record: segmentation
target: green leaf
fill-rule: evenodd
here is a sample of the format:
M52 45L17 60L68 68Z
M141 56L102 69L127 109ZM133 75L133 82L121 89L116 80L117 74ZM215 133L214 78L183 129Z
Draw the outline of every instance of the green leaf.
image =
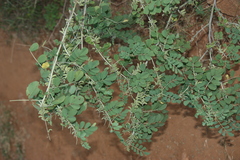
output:
M119 55L118 54L114 54L114 60L117 61L119 60Z
M91 61L87 63L84 67L84 72L89 74L90 75L97 75L95 74L99 73L99 69L96 67L99 65L99 61L95 60L97 61Z
M47 60L47 56L43 54L38 57L38 62L41 63L45 62Z
M68 117L67 119L72 123L76 121L76 117Z
M237 115L236 118L236 120L240 121L240 115Z
M197 80L201 80L203 76L202 74L198 74L196 77Z
M72 95L70 98L70 103L73 104L82 104L84 101L84 97L80 95L76 96L77 95Z
M231 103L231 99L230 98L226 98L223 100L227 103L225 104L230 104Z
M209 83L208 88L212 90L216 90L217 88L218 87L214 84L210 84Z
M29 49L32 53L33 52L39 49L39 44L37 43L33 43Z
M77 135L81 140L85 141L86 140L85 136L86 138L86 133L84 132L77 132Z
M232 137L235 135L231 132L227 132L228 135Z
M168 36L169 32L168 30L164 30L163 29L162 34L165 38ZM168 1L169 0L167 0L167 1Z
M69 83L73 82L73 81L75 77L75 71L69 71L67 74L67 79Z
M191 102L187 100L183 102L184 106L186 106Z
M162 110L166 109L167 105L168 104L163 104L163 102L156 103L160 106L157 107L157 110ZM160 103L160 104L159 105L159 103Z
M188 76L188 80L189 79L191 80L195 78L194 77L192 74L189 74Z
M163 65L159 67L159 69L162 73L163 72L166 70L164 66Z
M80 70L76 72L75 75L75 81L79 81L84 75L84 72Z
M62 112L62 116L66 118L68 113L68 110L65 108L63 108Z
M167 39L167 44L173 44L173 39Z
M76 62L80 65L82 65L82 63L88 59L87 52L88 54L88 49L86 48L81 49L83 50L77 49L75 49L72 54L69 58L70 61L75 62Z
M78 104L72 104L71 107L76 110L78 110L82 107Z
M76 86L74 85L72 85L69 90L69 93L72 94L76 91Z
M149 14L149 12L148 7L145 7L143 11L143 14L147 14L145 15Z
M77 114L77 110L75 109L70 109L68 112L68 116L71 117L75 116Z
M54 88L53 91L55 93L59 93L61 90L58 88Z
M84 127L84 129L86 129L90 127L91 125L91 123L89 122L87 122Z
M151 2L148 6L148 8L149 10L153 10L155 5L155 2Z
M41 69L40 72L42 78L47 78L49 76L50 72L50 71L45 69Z
M156 114L152 114L150 117L149 115L148 122L149 123L151 124L152 123L160 122L164 119L164 115L160 113Z
M56 105L61 103L65 100L65 96L63 95L61 96L60 96L53 101L53 102L51 103Z
M108 91L104 91L104 95L110 95L111 96L112 95L112 91L106 90Z
M167 0L163 0L163 3L166 5L173 2L170 2L172 1Z
M148 152L143 152L145 156L146 154L146 156L149 155L151 154Z
M99 74L98 74L100 79L105 79L107 77L108 73L105 69L104 71Z
M53 79L53 83L56 87L59 86L60 82L60 78L58 77L57 77Z
M87 109L87 102L84 102L83 105L80 106L81 105L77 105L81 107L79 108L81 109L77 108L79 109L77 114L79 115L80 114Z
M106 80L111 81L112 81L116 80L117 76L117 74L113 73L115 74L112 74L106 77Z
M207 73L206 74L207 79L209 82L212 78L212 76L210 72L209 72Z
M27 96L31 99L32 98L38 94L40 90L38 87L39 87L39 82L37 81L33 81L35 82L30 83L27 88L26 91Z
M82 129L84 127L85 123L84 121L81 121L79 125L79 129Z
M91 132L93 132L97 130L99 128L96 126L94 126L94 124L90 127L92 128L87 129Z

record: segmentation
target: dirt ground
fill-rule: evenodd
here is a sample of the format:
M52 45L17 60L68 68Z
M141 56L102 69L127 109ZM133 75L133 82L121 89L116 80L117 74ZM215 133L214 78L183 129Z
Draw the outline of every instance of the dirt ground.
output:
M98 130L93 135L89 137L89 142L92 148L89 150L83 149L80 145L76 145L76 140L67 129L61 127L57 118L54 121L53 126L49 127L53 130L50 133L51 141L47 137L47 133L45 124L38 116L37 110L28 102L9 102L9 100L23 99L27 98L25 92L27 86L31 81L39 80L40 76L34 60L28 50L30 45L23 44L15 35L10 41L4 32L0 31L0 84L0 101L7 105L14 117L13 122L16 126L20 141L22 142L24 154L24 160L240 160L240 137L222 137L215 131L201 126L201 119L194 118L195 110L179 105L172 104L168 107L169 113L169 118L165 126L154 135L153 142L147 146L151 154L145 157L141 157L126 151L114 134L110 133L106 126L97 112L90 110L81 118L97 122ZM41 54L39 50L36 54L37 58ZM197 54L200 52L194 49Z

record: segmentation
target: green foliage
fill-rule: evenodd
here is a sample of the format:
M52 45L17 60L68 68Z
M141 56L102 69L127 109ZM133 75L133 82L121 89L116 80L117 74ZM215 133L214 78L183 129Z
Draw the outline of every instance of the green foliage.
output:
M86 1L80 0L72 2L70 17L62 31L63 36L61 42L57 42L58 48L43 53L38 59L38 64L42 78L39 82L35 81L29 84L26 92L29 98L37 101L34 105L39 111L40 117L52 125L51 117L56 114L60 117L62 126L69 128L74 136L79 139L83 147L90 149L87 139L97 128L96 123L82 121L80 115L91 106L101 113L103 120L107 121L111 132L116 134L127 150L132 150L140 155L149 155L143 143L150 142L154 132L158 132L168 119L167 103L180 103L196 109L196 117L202 116L204 125L217 128L222 135L231 135L240 128L239 122L240 116L239 103L240 89L239 80L232 69L239 61L238 31L231 26L221 24L227 32L214 32L215 41L208 45L209 49L216 50L206 64L201 57L183 57L184 53L190 48L190 43L167 26L172 22L171 18L180 16L182 12L177 12L180 1L176 0L171 2L166 0L161 1L147 0L140 1L136 0L132 2L132 12L128 15L113 15L109 2L105 0L97 4L93 1ZM168 21L164 29L157 27L157 14L168 17ZM141 30L148 29L149 35L143 35L133 29L134 24ZM111 48L118 46L118 54L111 55L109 52ZM34 51L39 47L36 43L30 47L30 51ZM184 5L192 5L196 2L188 0ZM229 39L229 44L222 41L226 35ZM47 90L40 90L39 85L45 86ZM144 20L145 16L148 20L148 25ZM117 91L119 95L113 93Z
M234 117L238 114L238 109L239 103L237 100L239 97L239 85L237 84L232 87L228 87L225 85L229 83L228 79L225 83L222 80L226 72L226 68L219 68L204 69L199 62L197 57L194 57L187 65L189 66L189 70L186 70L186 74L189 74L182 89L185 90L185 93L181 95L184 97L184 105L191 107L196 108L197 112L195 116L197 117L201 115L204 120L203 125L209 126L217 128L220 128L219 132L224 136L227 132L229 136L233 136L232 131L240 129L238 123Z
M43 6L39 5L40 3L35 4L35 2L31 0L24 0L20 2L16 0L10 0L8 1L1 1L0 4L0 14L2 19L0 22L1 26L3 27L7 27L8 29L17 30L21 28L22 29L31 29L35 27L36 27L37 21L41 16L40 11L41 13L42 7Z
M87 16L85 19L89 26L85 26L87 30L91 30L93 34L101 38L111 38L113 44L116 38L123 39L121 40L125 41L133 36L133 32L131 31L124 30L125 28L129 28L134 23L131 14L129 15L123 15L112 17L112 12L110 9L110 3L105 2L101 2L98 6L94 5L87 8L87 12L86 16ZM82 12L79 12L79 18L81 13Z
M46 22L45 27L49 30L53 30L61 16L60 11L62 10L60 10L63 6L64 1L62 0L58 1L60 0L53 0L53 2L50 2L45 6L44 7L45 14L44 12L43 16Z
M57 23L58 20L60 19L63 8L64 1L62 0L53 0L49 1L45 0L38 1L40 0L6 0L8 1L1 0L0 3L0 16L1 18L0 23L0 27L5 29L9 31L17 31L20 35L22 31L23 32L30 35L33 33L38 33L40 29L46 28L47 29L51 31L52 31Z

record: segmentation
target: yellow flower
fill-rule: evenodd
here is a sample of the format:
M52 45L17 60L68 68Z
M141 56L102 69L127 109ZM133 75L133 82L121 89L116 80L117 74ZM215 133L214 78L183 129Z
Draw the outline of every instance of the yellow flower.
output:
M124 19L122 22L124 23L130 21L128 19Z
M227 73L225 76L227 80L229 79L229 75Z
M173 18L172 16L171 20L174 22L175 22L179 19L176 18Z
M44 63L43 63L41 67L44 69L46 69L51 65L47 62L46 62Z

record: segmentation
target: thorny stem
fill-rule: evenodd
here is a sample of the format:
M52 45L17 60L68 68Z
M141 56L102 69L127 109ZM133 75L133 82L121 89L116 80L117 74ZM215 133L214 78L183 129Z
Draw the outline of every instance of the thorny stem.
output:
M51 140L51 138L49 132L52 130L48 129L47 123L48 122L44 121L45 123L45 127L47 131L47 136L49 140L50 142Z
M76 3L75 2L70 16L70 17L67 22L66 28L65 28L61 42L59 48L58 46L58 50L54 59L52 69L50 75L48 86L46 90L46 93L48 93L48 92L50 88L53 77L54 70L56 65L59 54L65 40L66 35L70 24L74 13L76 7ZM47 94L46 94L45 94L40 105L40 107L42 107L46 98Z
M100 109L100 112L104 112L105 114L108 118L108 120L112 126L113 123L110 116L109 115L106 111L101 111ZM98 100L100 104L101 104L103 108L105 107L102 101L100 99ZM98 93L94 87L92 86L93 89L96 94L98 94Z

